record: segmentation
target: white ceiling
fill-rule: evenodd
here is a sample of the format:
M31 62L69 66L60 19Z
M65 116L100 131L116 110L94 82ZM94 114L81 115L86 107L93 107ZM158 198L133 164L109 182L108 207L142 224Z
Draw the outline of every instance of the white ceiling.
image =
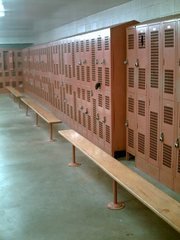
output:
M0 37L16 37L21 36L25 37L34 35L41 31L42 32L48 31L52 29L82 18L96 13L122 4L132 0L2 0L6 11L5 16L0 18Z

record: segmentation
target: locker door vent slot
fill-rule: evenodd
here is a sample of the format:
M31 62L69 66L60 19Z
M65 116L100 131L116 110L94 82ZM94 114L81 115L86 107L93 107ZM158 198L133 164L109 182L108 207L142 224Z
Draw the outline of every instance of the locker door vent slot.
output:
M72 76L71 71L71 65L69 65L69 78L73 77ZM58 72L57 73L58 75Z
M178 152L178 165L177 172L180 173L180 149Z
M154 112L150 112L150 158L152 158L152 159L157 161L157 157L158 141L158 114Z
M168 94L173 94L174 86L174 74L173 70L165 70L165 74L164 85L164 92Z
M105 86L109 86L110 84L110 75L109 68L106 67L105 70Z
M134 113L134 99L130 97L128 99L128 111Z
M145 101L139 100L138 101L138 114L142 116L145 116Z
M77 80L80 80L80 67L78 66L76 66L77 74Z
M84 52L84 41L81 41L80 44L81 48L81 52Z
M80 98L81 98L81 91L79 87L77 90L77 97Z
M0 86L0 88L3 88L3 83L1 81Z
M97 50L100 51L102 50L102 39L103 38L99 37L97 39Z
M143 154L145 154L145 135L140 133L138 133L138 151Z
M65 42L64 47L64 53L67 53L67 46Z
M71 96L72 94L72 85L69 85L69 92Z
M164 107L164 123L171 125L173 124L173 108L165 106Z
M64 85L66 86L66 92L68 95L68 84Z
M87 82L90 82L90 66L87 66L86 69L86 74Z
M134 34L129 34L128 37L128 49L134 49Z
M98 67L98 82L102 84L102 67Z
M134 88L134 68L128 68L128 86Z
M91 118L88 114L88 130L91 131Z
M102 94L98 94L98 106L101 107L103 106L103 99Z
M154 31L152 32L151 33L151 87L154 88L158 88L159 83L158 85L159 68L159 38L158 31Z
M172 147L168 145L164 144L163 145L163 165L169 168L171 168L172 153Z
M102 140L103 138L103 123L101 122L99 122L99 136Z
M70 112L71 116L70 114L71 119L73 119L73 108L74 107L70 106Z
M89 52L90 48L90 44L89 40L86 40L86 52Z
M76 99L76 92L73 92L74 108L74 120L77 121L77 112Z
M145 89L145 69L143 68L139 68L139 72L138 87L140 89Z
M110 138L111 140L110 135L110 126L106 125L106 142L110 143Z
M97 129L96 116L96 99L93 99L93 133L96 134L97 134Z
M109 44L110 46L109 42L110 44L109 36L105 36L105 50L109 50Z
M81 124L81 111L79 109L78 114L78 123Z
M165 32L165 47L174 47L174 29L166 29Z
M82 99L85 100L85 89L82 89Z
M91 98L91 91L89 90L87 90L87 102L90 102Z
M86 116L84 112L83 115L83 126L86 127Z
M76 52L79 52L79 42L76 42Z
M71 45L72 44L68 43L68 53L71 53Z
M139 33L138 36L138 45L140 49L145 48L145 33Z
M128 146L132 148L134 148L134 130L133 130L129 128L128 129Z
M105 109L110 110L110 97L109 96L105 96Z
M67 104L67 116L69 117L70 116L69 111L69 104Z
M95 39L91 39L91 58L92 72L92 81L96 81L96 73L95 68L96 70L95 63Z
M84 81L85 81L85 67L83 66L81 66L81 80Z

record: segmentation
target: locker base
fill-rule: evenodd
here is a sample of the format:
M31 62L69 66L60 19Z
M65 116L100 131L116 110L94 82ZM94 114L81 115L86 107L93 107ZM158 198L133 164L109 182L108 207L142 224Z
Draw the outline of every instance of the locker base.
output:
M127 156L126 155L126 151L122 150L123 151L115 151L114 154L114 158L117 159L123 157Z
M125 203L123 202L116 203L112 202L110 202L107 206L108 209L115 210L119 210L124 208L125 207Z
M82 164L76 162L72 162L67 165L70 167L78 167Z

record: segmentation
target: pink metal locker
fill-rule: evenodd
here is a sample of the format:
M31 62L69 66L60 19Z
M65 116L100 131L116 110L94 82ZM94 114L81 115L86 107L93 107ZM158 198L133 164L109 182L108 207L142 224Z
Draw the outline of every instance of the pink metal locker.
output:
M148 158L149 164L148 169L148 173L153 176L157 179L159 179L159 168L160 162L159 164L160 153L159 151L160 147L160 143L159 138L161 137L160 130L160 118L161 116L160 111L161 107L160 105L162 101L162 81L161 83L162 75L162 71L161 67L162 63L161 51L161 47L160 30L161 32L160 24L151 24L153 25L149 25L149 53L150 57L149 82L148 90L149 94L148 93L149 100L148 104L149 104L148 128L149 129L148 134L147 136L149 141L148 144Z
M131 27L127 29L126 36L127 55L127 59L124 64L127 64L127 88L126 109L126 124L125 122L126 128L126 145L127 159L129 154L135 156L136 146L136 133L137 129L136 116L136 91L137 85L136 87L137 71L138 64L137 55L136 35L136 31L135 27Z

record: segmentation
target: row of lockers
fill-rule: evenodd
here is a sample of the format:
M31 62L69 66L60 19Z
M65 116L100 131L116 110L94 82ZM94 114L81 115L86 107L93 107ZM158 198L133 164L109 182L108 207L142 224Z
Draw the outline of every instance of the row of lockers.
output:
M121 151L125 151L125 110L126 66L123 64L126 56L126 27L132 25L132 23L114 27L61 40L43 45L35 46L23 50L24 82L24 89L44 103L59 117L72 128L76 130L110 154L114 155Z
M22 56L22 52L21 50L11 49L0 49L0 89L3 90L6 86L21 87L22 87L23 83L23 71Z
M180 133L179 131L180 117L179 107L180 97L180 20L164 22L137 26L127 29L127 118L127 137L126 146L127 152L134 156L136 160L136 165L143 170L171 188L180 191L180 154L179 149Z

